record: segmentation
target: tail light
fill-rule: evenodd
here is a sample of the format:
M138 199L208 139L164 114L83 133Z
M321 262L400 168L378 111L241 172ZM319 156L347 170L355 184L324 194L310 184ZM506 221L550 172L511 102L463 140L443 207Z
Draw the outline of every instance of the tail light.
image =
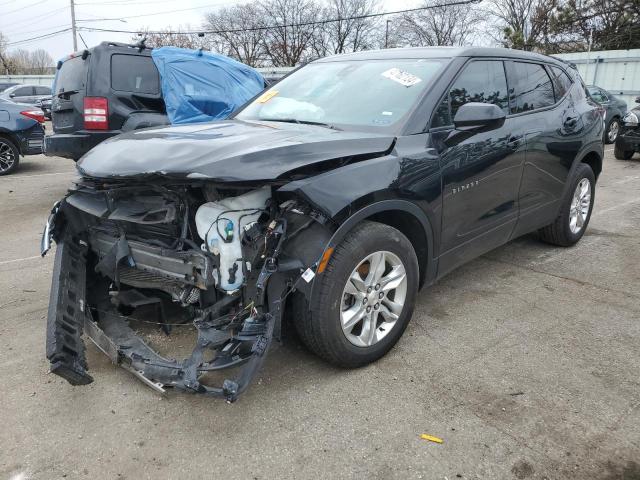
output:
M32 119L35 120L40 123L45 123L45 119L44 114L41 110L26 110L19 113L24 116Z
M84 113L84 127L88 130L108 130L108 100L103 97L85 97L83 105Z

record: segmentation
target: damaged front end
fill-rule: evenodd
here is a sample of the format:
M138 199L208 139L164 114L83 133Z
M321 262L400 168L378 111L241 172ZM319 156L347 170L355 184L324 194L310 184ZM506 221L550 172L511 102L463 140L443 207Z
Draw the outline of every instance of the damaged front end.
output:
M240 187L164 179L142 182L120 180L106 181L85 177L53 209L43 235L42 254L46 254L53 238L57 245L47 327L47 357L51 363L51 370L73 385L87 384L93 380L88 371L82 338L83 332L116 364L128 370L152 388L163 393L166 387L223 398L232 403L246 389L263 362L273 338L280 336L285 297L294 290L306 291L317 264L317 256L330 233L321 214L296 199L276 200L275 187L267 184ZM168 335L176 324L193 326L196 337L194 348L184 360L175 360L156 352L136 329L138 311L144 311ZM232 378L223 378L220 385L210 386L201 380L206 374L229 368L238 371ZM294 241L311 228L316 229L312 241Z

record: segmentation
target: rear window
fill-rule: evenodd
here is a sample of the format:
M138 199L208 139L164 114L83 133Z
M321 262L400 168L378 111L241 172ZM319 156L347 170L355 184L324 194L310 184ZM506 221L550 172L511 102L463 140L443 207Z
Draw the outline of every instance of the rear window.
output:
M568 75L564 71L559 68L554 66L550 66L554 84L554 90L556 94L556 101L560 100L571 88L572 81Z
M111 87L115 90L135 93L156 94L160 93L159 75L151 57L122 54L114 54L111 58Z
M54 84L55 92L59 93L63 91L69 91L82 90L85 88L87 76L87 62L79 56L65 61L58 72Z
M27 96L32 96L34 91L34 88L30 86L25 86L27 87L22 87L18 88L13 91L13 95L18 96L16 97Z

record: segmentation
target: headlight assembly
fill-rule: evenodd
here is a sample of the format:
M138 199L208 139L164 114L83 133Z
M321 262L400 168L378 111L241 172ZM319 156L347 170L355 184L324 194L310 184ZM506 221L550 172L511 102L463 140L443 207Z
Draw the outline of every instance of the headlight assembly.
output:
M627 112L627 114L623 117L623 121L626 126L638 126L639 120L638 122L638 117L635 113L631 112Z

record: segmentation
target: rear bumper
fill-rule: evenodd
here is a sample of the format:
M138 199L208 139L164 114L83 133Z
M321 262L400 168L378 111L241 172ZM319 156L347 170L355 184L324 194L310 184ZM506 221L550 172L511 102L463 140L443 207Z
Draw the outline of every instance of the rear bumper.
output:
M77 160L94 147L105 140L121 133L118 129L114 131L80 131L69 134L61 134L55 133L45 137L45 154L48 156L57 156Z
M19 147L21 155L38 155L43 153L45 132L43 126L38 123L27 130L16 133L19 143Z

